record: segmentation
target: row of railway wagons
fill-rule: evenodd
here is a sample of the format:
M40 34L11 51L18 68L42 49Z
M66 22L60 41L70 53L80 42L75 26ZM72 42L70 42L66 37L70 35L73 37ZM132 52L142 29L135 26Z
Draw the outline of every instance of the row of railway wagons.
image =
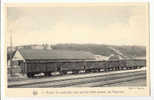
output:
M76 74L82 71L85 72L98 72L102 71L106 72L110 71L123 70L134 69L141 68L146 66L146 60L144 59L130 59L126 60L117 60L99 61L66 61L53 61L55 62L47 61L27 61L23 63L20 64L22 73L27 74L28 77L31 78L35 76L35 75L40 73L44 73L45 76L51 76L51 73L54 72L58 72L62 75L67 74L67 72L71 71L72 73L76 73Z

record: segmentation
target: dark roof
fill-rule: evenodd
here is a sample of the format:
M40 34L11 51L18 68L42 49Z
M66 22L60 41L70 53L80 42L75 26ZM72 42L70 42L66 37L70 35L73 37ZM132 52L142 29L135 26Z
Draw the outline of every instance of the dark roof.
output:
M24 58L24 59L29 60L27 59L32 60L32 59L36 60L41 59L39 60L44 60L49 59L47 60L52 59L70 59L85 60L94 60L95 58L94 59L94 54L90 53L91 52L80 51L76 51L60 50L44 50L40 49L42 50L38 49L19 49L19 51Z

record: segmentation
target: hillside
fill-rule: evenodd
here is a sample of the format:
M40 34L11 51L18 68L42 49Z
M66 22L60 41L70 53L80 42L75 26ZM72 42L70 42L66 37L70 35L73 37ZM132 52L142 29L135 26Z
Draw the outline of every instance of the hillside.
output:
M51 47L49 48L52 48L52 50L72 50L83 51L87 51L92 53L96 55L107 56L107 57L113 54L117 54L127 58L145 57L146 55L146 47L142 46L116 46L112 45L96 44L58 44L54 45L47 45ZM33 48L34 46L32 45L27 45L25 46L21 46L15 47L16 49L20 48L31 49L35 49ZM47 48L43 45L40 45L40 48L39 49L45 49ZM11 53L9 51L7 56L8 56L9 59ZM38 45L37 48L38 49Z
M93 53L97 55L110 56L112 54L117 54L119 53L125 56L130 58L135 57L145 57L146 55L146 48L143 46L119 46L107 45L91 44L58 44L51 47L54 49L58 49L73 50L77 50L88 51ZM111 49L112 48L114 49Z

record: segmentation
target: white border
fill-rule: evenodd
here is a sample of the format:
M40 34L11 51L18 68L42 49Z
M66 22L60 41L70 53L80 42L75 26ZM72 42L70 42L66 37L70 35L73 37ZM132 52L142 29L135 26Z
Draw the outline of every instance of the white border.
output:
M153 100L154 98L154 61L153 63L154 57L154 45L153 47L154 41L154 12L154 1L152 0L36 0L38 1L34 0L2 0L1 3L1 7L5 6L4 5L4 3L39 3L46 2L44 3L51 2L67 2L65 3L72 2L149 2L150 4L150 67L151 89L151 96L149 97L109 97L105 96L101 97L51 97L53 98L49 97L43 98L38 97L20 98L8 98L4 96L4 67L3 68L2 66L4 66L4 60L3 61L4 55L4 38L5 34L4 29L4 24L3 25L2 23L4 23L4 16L3 17L2 15L4 15L3 9L2 7L1 10L1 65L1 96L1 100L28 100L45 100L43 99L49 100L53 99L54 100L72 100L72 99L76 100L80 99L81 100L103 100L101 99L108 100L116 100L114 99L121 100L131 100L129 99L136 100Z
M33 2L35 3L38 2L36 3L40 2L38 3L45 2L147 2L151 0L36 0L38 1L34 0L3 0L3 1L11 3L20 3L18 2L22 3L21 2L27 3L25 2L29 3L33 3Z

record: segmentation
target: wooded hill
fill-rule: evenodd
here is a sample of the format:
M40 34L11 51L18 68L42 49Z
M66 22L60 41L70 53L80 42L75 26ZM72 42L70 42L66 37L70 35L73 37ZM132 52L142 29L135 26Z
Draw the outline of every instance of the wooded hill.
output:
M128 58L137 57L145 57L146 55L146 47L142 46L118 46L110 45L94 44L59 44L55 45L52 45L51 48L55 49L59 49L63 50L61 49L70 50L75 50L88 51L93 53L93 54L106 56L110 56L112 54L117 54L119 52L125 56L130 57Z
M144 46L132 46L126 45L122 46L124 45L120 46L111 45L97 44L57 44L55 45L47 45L49 46L54 50L72 50L83 51L87 51L92 53L96 55L109 56L112 54L120 54L124 56L129 58L144 57L146 56L146 47ZM16 48L14 51L19 48L32 49L32 46L34 45L25 45L23 46L13 47ZM45 48L42 49L46 49L47 44L45 45L39 45ZM8 52L8 59L10 56L10 54L15 54L13 53ZM9 48L10 50L10 47Z

